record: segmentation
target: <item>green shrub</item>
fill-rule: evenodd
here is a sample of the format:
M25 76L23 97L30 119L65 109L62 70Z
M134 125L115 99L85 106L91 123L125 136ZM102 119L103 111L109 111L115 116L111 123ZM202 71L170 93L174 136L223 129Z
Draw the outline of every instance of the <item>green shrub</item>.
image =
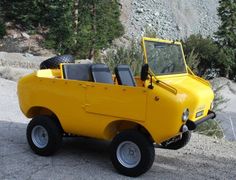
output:
M155 29L152 28L154 27L146 26L145 28L144 35L142 36L152 38L157 38L157 31L156 33Z
M33 31L38 29L39 32L46 36L46 42L42 43L48 48L54 49L60 53L69 53L75 55L79 58L90 59L94 58L99 50L109 47L114 39L123 35L124 29L119 19L120 15L119 1L95 0L87 1L89 0L68 0L52 1L26 0L22 1L16 0L8 1L10 0L0 0L0 17L3 17L5 21L10 21L21 26L28 31Z
M216 119L212 119L205 122L198 126L196 130L198 133L203 134L209 136L213 136L219 138L223 138L224 136L223 130L222 129L220 125L220 120L217 120L217 116ZM213 109L214 112L218 112L222 110L223 105L229 100L225 98L220 94L221 89L226 85L213 85L213 88L215 96L213 104L214 104Z
M185 54L187 58L193 56L193 52L195 54L194 61L197 65L197 67L195 64L195 71L196 71L198 75L203 76L207 70L212 69L219 69L219 74L224 77L228 76L232 67L233 63L230 58L228 58L226 53L220 48L218 46L214 41L214 40L208 37L206 38L202 37L202 35L191 35L189 38L184 41L183 42L183 46Z
M111 70L114 70L115 67L120 64L128 64L131 68L134 74L135 75L139 75L141 70L141 67L143 63L143 58L141 49L139 44L135 41L131 41L129 45L127 46L116 46L109 50L108 51L106 55L103 59L102 61L103 61L109 66Z
M223 138L224 136L223 130L222 129L218 121L214 119L210 119L212 120L209 120L205 122L198 126L196 130L195 131L201 134L207 135L208 136L212 136L218 138Z
M198 54L194 53L194 50L193 50L187 55L186 56L186 62L187 64L190 68L195 74L198 74L198 67L199 63Z

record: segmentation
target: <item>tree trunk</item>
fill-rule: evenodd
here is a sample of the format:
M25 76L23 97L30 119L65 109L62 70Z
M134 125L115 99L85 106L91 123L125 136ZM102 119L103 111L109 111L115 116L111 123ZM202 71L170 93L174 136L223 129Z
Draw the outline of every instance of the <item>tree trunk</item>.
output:
M93 18L92 23L92 30L93 34L92 39L93 37L92 41L92 45L89 53L89 57L88 58L93 60L95 55L95 50L94 46L96 42L96 35L97 31L96 26L96 1L93 1L92 6L92 20Z
M78 20L79 16L78 18L79 4L79 0L74 0L74 10L73 14L74 18L74 26L73 24L74 30L74 43L76 44L77 43L77 39L78 25Z

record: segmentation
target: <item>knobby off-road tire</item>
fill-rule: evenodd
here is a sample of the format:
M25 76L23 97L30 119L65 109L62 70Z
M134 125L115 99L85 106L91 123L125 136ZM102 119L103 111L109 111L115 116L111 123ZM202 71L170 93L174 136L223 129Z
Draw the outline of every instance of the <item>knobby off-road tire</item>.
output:
M51 58L44 61L40 64L40 69L58 69L60 64L63 63L73 63L75 62L75 58L71 55L62 55L60 56L56 56Z
M115 137L114 138L111 144L111 160L114 167L119 173L127 176L136 177L144 173L150 169L153 163L155 156L155 152L153 144L145 135L140 133L140 132L133 130L127 130L120 133Z
M187 145L191 138L191 133L190 131L186 131L188 132L184 132L182 135L182 138L179 140L175 142L165 145L165 143L161 144L163 145L163 148L168 149L177 150L181 148L182 148Z
M27 137L28 143L33 151L37 154L43 156L47 156L51 155L55 152L57 151L61 144L62 140L62 130L60 126L55 120L47 116L35 116L30 122L27 127Z

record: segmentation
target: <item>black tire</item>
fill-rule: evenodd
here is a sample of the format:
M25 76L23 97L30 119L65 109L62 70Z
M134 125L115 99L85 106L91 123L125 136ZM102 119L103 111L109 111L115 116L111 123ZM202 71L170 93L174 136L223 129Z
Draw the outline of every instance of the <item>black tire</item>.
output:
M114 167L119 173L127 176L136 177L144 173L150 169L153 163L155 156L155 152L153 144L145 135L140 133L140 132L133 130L127 130L120 133L115 137L114 138L111 144L111 160ZM134 167L129 167L121 164L125 161L118 160L120 159L117 154L119 154L119 146L120 148L123 143L128 143L126 142L130 142L136 145L136 146L139 150L140 160L136 163ZM136 155L138 155L133 152L138 152L134 149L129 148L131 149L129 156ZM128 151L124 151L122 152L126 152Z
M181 148L182 148L187 145L191 138L191 133L190 131L186 131L188 132L185 132L182 134L182 138L175 142L169 144L167 143L168 144L164 143L162 144L163 148L168 149L177 150Z
M63 132L60 126L55 120L47 116L35 116L30 122L27 127L27 137L28 143L33 151L37 154L43 156L47 156L51 155L57 151L61 144L62 140L62 136ZM44 129L45 131L44 136L42 134L41 139L42 139L42 135L44 139L46 138L45 137L46 136L48 140L46 141L47 140L43 140L46 142L43 145L37 142L40 142L40 140L35 140L34 135L37 131L39 129Z
M60 56L56 56L51 58L44 61L40 64L40 69L58 69L60 64L63 63L73 63L75 62L75 58L71 55L62 55Z

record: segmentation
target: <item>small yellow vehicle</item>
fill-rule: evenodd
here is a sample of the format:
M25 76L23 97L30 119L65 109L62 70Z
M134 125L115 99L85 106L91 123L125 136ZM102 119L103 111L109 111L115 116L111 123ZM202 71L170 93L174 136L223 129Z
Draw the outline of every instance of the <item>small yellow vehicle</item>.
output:
M155 155L154 143L168 149L178 149L183 147L189 142L191 135L191 130L194 130L198 125L207 120L215 117L215 113L211 111L214 95L210 84L193 73L186 64L182 47L181 42L170 41L143 37L142 42L144 61L140 76L134 77L128 65L120 65L115 68L115 75L112 75L108 67L104 64L88 64L62 63L59 68L55 69L58 65L55 58L48 60L41 65L47 66L51 63L51 68L39 70L20 79L18 85L18 95L20 107L25 116L32 119L29 123L27 129L27 137L29 145L34 152L40 155L47 156L53 154L59 147L64 136L72 134L73 135L89 137L111 141L111 160L113 165L119 173L129 176L138 176L149 170L153 163ZM63 57L60 57L58 62L62 62Z

